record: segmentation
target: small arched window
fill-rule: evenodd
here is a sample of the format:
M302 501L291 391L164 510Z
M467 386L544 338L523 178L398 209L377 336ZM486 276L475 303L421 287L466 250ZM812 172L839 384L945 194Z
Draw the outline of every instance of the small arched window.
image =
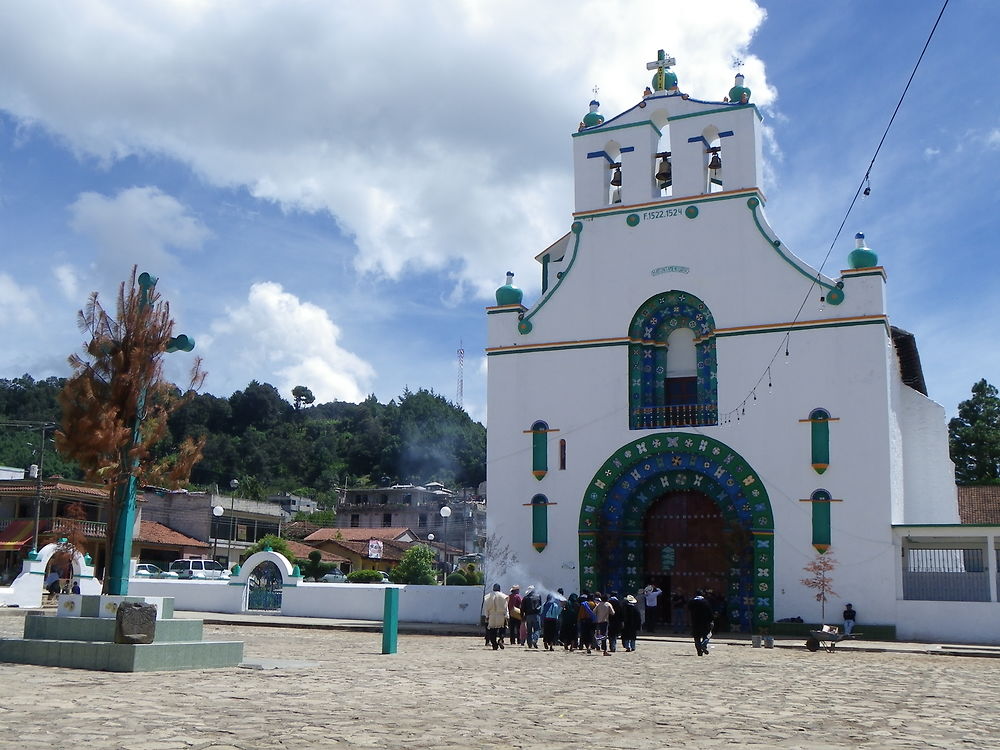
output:
M547 545L547 521L548 507L555 504L550 502L544 495L539 494L532 497L531 501L528 505L531 509L532 517L531 521L532 525L532 545L538 552L542 552Z
M549 430L548 424L544 421L538 420L532 424L530 430L525 431L532 435L532 473L535 478L539 480L543 479L548 470L547 457L547 437Z
M829 466L830 458L830 450L829 423L831 419L830 413L824 409L818 408L811 411L809 417L811 436L811 465L818 474L823 474Z
M715 328L713 316L704 301L686 292L674 290L652 296L637 311L629 327L629 429L644 429L665 427L713 425L718 423Z
M566 470L566 439L560 439L559 444L559 470Z

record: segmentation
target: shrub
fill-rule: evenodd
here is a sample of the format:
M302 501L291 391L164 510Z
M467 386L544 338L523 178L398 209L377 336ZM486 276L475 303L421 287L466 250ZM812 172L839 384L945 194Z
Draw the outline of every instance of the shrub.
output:
M354 571L347 575L347 581L351 583L381 583L383 579L380 571L374 570L365 569Z
M463 586L468 585L468 580L462 572L456 571L447 576L446 582L448 586Z
M434 585L436 581L434 570L434 562L437 555L433 550L422 544L414 544L405 551L400 562L392 571L390 575L391 579L394 583L405 584Z
M483 585L483 577L481 572L477 571L473 564L469 564L464 569L460 571L465 577L467 581L467 585Z

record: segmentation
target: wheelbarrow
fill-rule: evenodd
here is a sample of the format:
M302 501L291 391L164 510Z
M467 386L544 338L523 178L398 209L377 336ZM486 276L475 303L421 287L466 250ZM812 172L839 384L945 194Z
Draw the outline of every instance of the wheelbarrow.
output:
M815 652L823 648L828 651L834 651L837 643L846 640L854 640L862 634L856 633L841 633L837 627L833 626L824 626L819 630L810 630L810 635L805 644L806 648L811 652Z

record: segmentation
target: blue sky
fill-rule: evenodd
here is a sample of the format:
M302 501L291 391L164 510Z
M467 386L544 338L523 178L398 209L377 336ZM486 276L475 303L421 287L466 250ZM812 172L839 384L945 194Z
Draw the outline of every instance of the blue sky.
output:
M530 305L541 283L533 255L567 231L572 210L571 137L597 84L606 117L635 104L650 76L644 66L663 47L676 58L680 89L699 99L720 99L732 84L732 58L738 57L766 124L768 218L780 236L803 260L822 263L939 10L939 2L564 2L107 2L66 3L39 1L0 5L0 332L0 377L66 375L66 357L82 343L74 315L94 289L109 303L133 263L157 276L181 331L194 336L209 376L204 390L225 397L254 379L274 384L287 398L297 383L311 387L320 400L389 399L421 386L455 398L458 343L465 346L465 406L474 418L485 421L485 307L510 268ZM1000 356L989 329L1000 313L995 250L999 227L1000 106L995 84L1000 6L991 0L951 2L872 172L870 197L860 200L823 270L836 276L861 229L887 269L891 322L916 334L931 397L952 413L979 377L1000 383ZM167 372L181 383L188 355L170 355Z

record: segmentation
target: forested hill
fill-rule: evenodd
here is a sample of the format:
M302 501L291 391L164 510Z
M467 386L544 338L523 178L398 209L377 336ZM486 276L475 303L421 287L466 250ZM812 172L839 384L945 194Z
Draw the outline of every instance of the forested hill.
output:
M208 435L203 460L193 469L191 486L227 488L231 479L249 480L265 492L284 491L328 500L335 486L391 481L420 483L435 480L450 486L474 486L485 479L486 429L444 398L428 390L406 391L398 398L381 405L373 395L360 404L337 402L311 405L312 393L299 386L295 407L272 386L254 381L227 399L200 393L173 415L169 423L170 435L161 449L167 453L186 435ZM59 420L60 412L56 399L64 381L55 377L38 382L27 375L14 379L0 379L0 420ZM0 465L22 467L37 461L32 457L38 434L4 427L0 432ZM71 479L78 476L75 468L56 456L50 443L45 458L45 474L58 473Z

